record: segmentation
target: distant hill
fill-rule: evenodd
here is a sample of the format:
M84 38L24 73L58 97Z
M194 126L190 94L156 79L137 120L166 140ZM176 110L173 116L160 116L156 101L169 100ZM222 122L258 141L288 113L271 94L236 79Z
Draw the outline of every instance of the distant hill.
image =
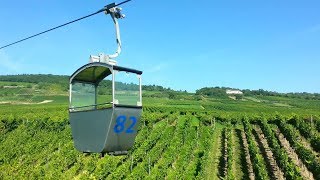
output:
M23 74L19 75L0 75L0 96L13 96L19 94L19 95L23 94L33 95L38 94L49 95L47 94L54 95L69 95L67 94L69 87L69 76L63 75L41 74ZM154 97L175 99L176 98L186 98L181 96L189 95L189 93L185 91L177 91L157 85L143 85L142 88L144 92L143 97ZM105 89L103 91L108 92L111 88L111 82L107 80L99 84Z
M63 75L41 74L23 74L19 75L0 75L0 81L7 82L11 82L32 83L36 85L40 89L44 89L48 90L55 89L55 91L63 92L67 92L69 87L69 76ZM320 93L309 93L305 92L299 93L280 93L272 91L262 90L264 89L255 90L243 89L245 90L235 89L241 91L244 95L237 95L237 98L241 98L243 96L272 96L281 97L298 98L307 99L320 100ZM177 98L181 98L181 95L194 95L185 91L178 91L158 85L143 85L142 89L145 91L144 96L157 97L167 97L172 99ZM226 91L230 89L234 89L236 88L224 87L205 87L200 89L196 90L195 96L203 96L224 98L228 98ZM111 84L106 82L104 85L107 89Z
M288 94L267 91L263 90L244 90L225 87L207 87L197 90L196 93L189 93L186 91L177 91L157 85L143 85L143 99L144 105L155 106L164 106L190 108L219 110L220 111L227 111L248 112L264 110L264 111L291 112L309 112L307 113L319 112L320 102L320 98L319 94L303 93L286 93ZM0 75L0 106L6 106L7 104L24 105L36 105L43 106L43 104L58 105L67 107L69 100L69 83L68 85L69 76L50 75L38 74L35 75L24 74L20 75ZM103 81L98 90L98 94L102 96L108 96L111 91L111 81ZM227 90L233 90L228 95Z
M262 90L264 89L255 90L243 89L245 90L236 89L234 90L239 90L244 94L235 96L272 96L283 97L296 98L309 99L316 100L320 100L320 94L318 93L309 93L305 92L299 93L280 93L272 91ZM204 87L206 88L202 88L196 91L196 95L204 95L214 97L228 97L228 95L226 93L227 90L233 89L235 88L223 87Z
M58 84L66 87L67 89L69 86L69 76L63 75L42 74L22 74L20 75L0 75L0 81L13 82L22 82L39 84L43 83L54 84ZM161 86L157 85L143 85L143 90L152 91L174 91L169 88L165 88Z

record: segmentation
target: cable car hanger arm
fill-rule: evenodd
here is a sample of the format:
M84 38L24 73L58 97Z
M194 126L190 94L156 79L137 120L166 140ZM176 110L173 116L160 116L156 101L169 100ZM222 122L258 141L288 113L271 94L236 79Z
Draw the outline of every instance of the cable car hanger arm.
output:
M100 62L109 64L114 65L118 64L117 63L115 60L116 56L117 58L121 52L121 44L120 31L118 21L118 19L122 19L126 16L125 15L121 13L122 9L122 8L114 6L114 3L106 6L104 9L106 9L105 12L106 16L108 14L110 14L115 26L116 36L117 49L115 53L113 54L107 55L103 53L100 53L98 56L90 55L89 62Z
M121 8L116 7L110 10L116 10L115 12L111 12L110 14L115 25L116 35L116 40L118 47L115 53L111 55L109 55L109 58L116 58L121 52L121 46L120 31L118 21L117 19L119 18L123 18L125 17L124 15L120 13L121 9Z

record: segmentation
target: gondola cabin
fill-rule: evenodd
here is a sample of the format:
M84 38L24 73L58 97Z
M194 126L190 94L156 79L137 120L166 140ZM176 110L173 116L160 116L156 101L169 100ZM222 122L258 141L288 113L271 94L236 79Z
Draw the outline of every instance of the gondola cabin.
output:
M83 66L74 72L70 78L69 112L69 116L75 148L82 152L90 152L105 153L117 155L126 154L129 149L133 146L137 132L142 111L142 101L141 78L142 71L122 67L105 63L97 62L93 62Z

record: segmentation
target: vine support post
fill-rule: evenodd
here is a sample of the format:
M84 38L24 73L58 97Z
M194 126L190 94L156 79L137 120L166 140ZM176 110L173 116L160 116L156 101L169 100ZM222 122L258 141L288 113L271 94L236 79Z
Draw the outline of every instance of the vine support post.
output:
M132 172L133 166L133 156L131 154L131 159L130 172Z
M197 126L197 147L199 147L199 128Z
M151 170L150 161L150 155L148 158L148 173L150 176L150 168Z

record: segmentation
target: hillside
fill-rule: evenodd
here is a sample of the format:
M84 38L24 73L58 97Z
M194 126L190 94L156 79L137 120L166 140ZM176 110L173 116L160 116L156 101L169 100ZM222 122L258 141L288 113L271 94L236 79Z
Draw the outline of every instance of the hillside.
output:
M224 87L202 88L193 93L189 93L185 91L177 91L157 85L144 85L143 88L144 105L164 106L175 107L184 107L200 109L234 112L274 112L274 111L290 113L295 112L308 112L312 113L319 112L320 108L319 94L303 93L290 93L286 94L266 91L262 90L241 90L244 95L227 95L225 91L232 88ZM0 104L37 104L41 103L54 104L63 104L65 107L68 103L68 76L48 75L2 75L0 78ZM104 82L106 90L110 83Z
M48 74L48 75L39 74L33 75L28 75L0 75L0 95L9 97L20 96L13 99L13 100L22 100L33 101L34 97L32 96L68 96L69 80L69 76L55 75ZM143 85L144 97L173 98L178 98L184 95L189 94L185 91L175 91L169 88L165 88L161 86L157 85ZM107 81L101 82L102 86L105 86L105 90L111 89L111 82Z

